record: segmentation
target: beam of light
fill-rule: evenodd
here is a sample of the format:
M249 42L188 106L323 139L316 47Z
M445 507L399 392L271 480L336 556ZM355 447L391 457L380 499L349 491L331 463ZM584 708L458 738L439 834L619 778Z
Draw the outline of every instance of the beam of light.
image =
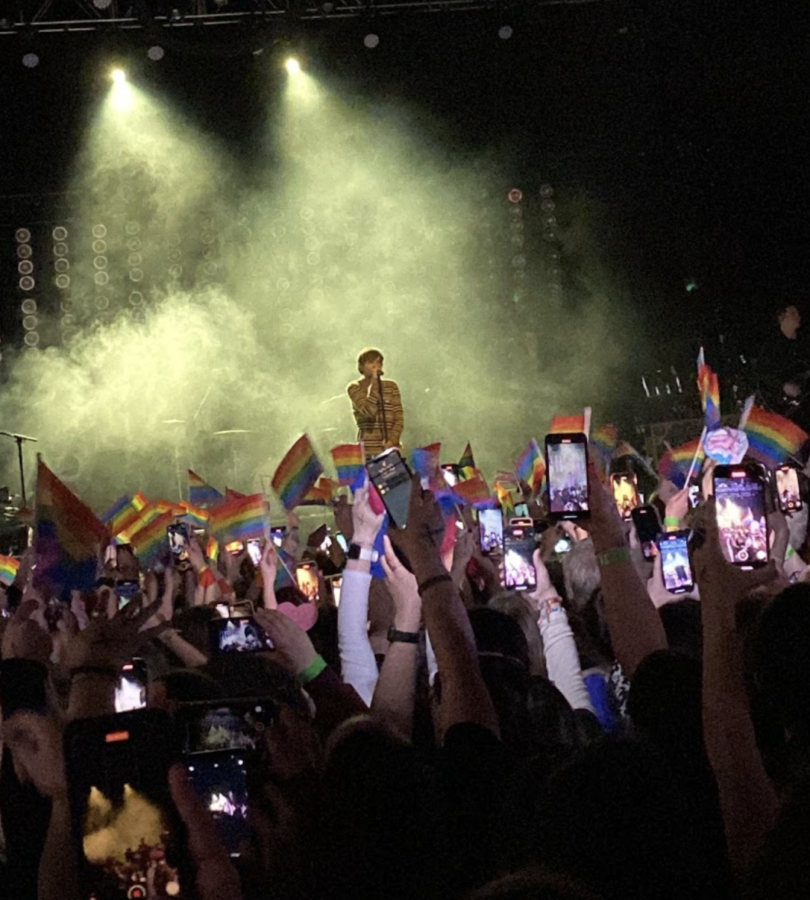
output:
M126 72L122 69L116 68L111 71L111 78L114 82L118 83L125 82L127 79Z
M290 75L294 75L301 72L301 66L299 61L294 57L289 57L285 62L285 67L287 71Z

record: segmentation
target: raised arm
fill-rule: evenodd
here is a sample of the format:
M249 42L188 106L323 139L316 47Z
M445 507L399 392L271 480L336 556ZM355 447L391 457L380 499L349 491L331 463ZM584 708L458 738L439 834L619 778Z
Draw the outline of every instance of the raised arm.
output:
M379 405L379 391L376 379L371 379L370 383L354 382L347 389L355 413L370 424L375 421Z
M591 521L591 533L600 570L605 612L614 653L626 676L631 678L640 662L650 653L668 646L663 624L633 563L623 525L612 499L601 486L596 468L592 461L589 466Z
M480 725L499 737L498 719L480 671L473 632L460 595L442 561L440 550L445 527L441 510L431 492L422 492L419 476L414 474L406 529L391 528L391 542L405 555L416 579L422 599L422 611L436 657L442 688L440 714L442 731L446 732L454 724L469 723Z

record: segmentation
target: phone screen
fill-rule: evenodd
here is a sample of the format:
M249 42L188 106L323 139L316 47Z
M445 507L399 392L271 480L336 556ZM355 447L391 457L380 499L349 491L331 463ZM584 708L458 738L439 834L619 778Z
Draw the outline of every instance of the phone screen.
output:
M529 509L528 504L524 502L520 502L515 504L514 511L516 516L514 517L529 518Z
M610 478L614 499L618 510L623 519L631 519L632 511L640 505L635 475L627 473L613 473Z
M118 684L115 689L115 711L118 713L145 708L147 701L146 695L147 691L147 672L145 660L136 658L122 667Z
M221 752L196 754L186 757L186 764L195 793L212 817L219 837L231 857L238 857L249 838L247 772L244 754L240 751L225 751Z
M483 553L488 553L500 549L503 541L503 518L500 508L495 509L481 509L478 513L478 518L480 541L480 546Z
M547 477L550 515L554 519L574 519L586 517L589 511L587 464L587 443L583 434L562 435L547 435L546 445Z
M347 541L344 535L340 532L335 532L335 538L344 553L348 553L349 546Z
M133 580L131 581L121 581L116 584L114 589L118 600L118 609L120 610L130 602L140 591L140 586L138 581Z
M277 705L269 698L233 699L225 701L206 701L180 704L177 715L183 727L184 750L185 754L199 754L209 752L232 750L250 754L260 750L264 732L270 727L277 714Z
M693 588L693 579L688 552L688 531L679 531L660 535L658 545L661 556L662 575L665 588L671 593L676 594L688 592Z
M286 534L286 526L277 527L271 528L270 532L271 540L277 547L281 547Z
M177 900L191 895L184 887L185 854L182 845L183 828L172 803L168 787L168 770L174 760L170 741L166 739L172 728L168 714L161 710L150 709L102 717L76 720L68 724L65 737L67 781L70 793L71 814L81 865L81 895L84 900L114 900L134 897L155 900Z
M699 505L701 497L701 488L699 483L694 482L690 482L688 489L688 496L690 507L694 509Z
M400 452L395 447L373 458L366 464L369 477L380 496L394 525L399 528L406 528L411 494L411 472Z
M209 633L212 652L219 653L244 653L257 652L273 649L273 643L258 623L250 617L215 619L209 622Z
M342 585L342 577L334 577L330 579L332 589L332 593L335 607L339 607Z
M558 536L553 549L554 554L560 555L569 552L572 547L572 539L567 535L562 535Z
M752 568L768 564L769 537L766 513L765 482L760 470L752 466L718 466L714 473L714 486L717 520L722 550L728 561L743 568Z
M518 525L509 525L504 530L503 545L504 549L503 560L504 586L516 590L525 590L536 586L537 578L532 559L536 546L534 529L528 526Z
M186 525L182 523L175 523L167 527L167 533L169 546L175 560L184 561L188 561L188 534Z
M252 539L247 541L247 548L249 556L255 566L259 566L261 561L262 551L261 541L257 539Z
M442 464L440 467L443 473L447 485L451 487L455 486L459 480L459 467L455 464Z
M776 469L776 485L779 507L782 512L792 512L802 509L802 504L797 470L789 466L782 466Z
M318 570L315 563L307 562L297 564L296 571L296 580L298 588L307 598L311 602L317 602L319 599L319 583Z

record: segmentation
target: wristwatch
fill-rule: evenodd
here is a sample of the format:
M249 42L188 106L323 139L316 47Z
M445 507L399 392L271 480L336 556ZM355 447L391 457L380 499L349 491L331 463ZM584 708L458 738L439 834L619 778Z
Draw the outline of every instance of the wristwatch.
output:
M416 644L419 642L419 632L410 632L400 631L391 626L388 631L387 636L389 643L398 642Z
M350 543L347 555L348 560L359 560L373 563L378 561L379 553L372 548L367 548L355 543Z

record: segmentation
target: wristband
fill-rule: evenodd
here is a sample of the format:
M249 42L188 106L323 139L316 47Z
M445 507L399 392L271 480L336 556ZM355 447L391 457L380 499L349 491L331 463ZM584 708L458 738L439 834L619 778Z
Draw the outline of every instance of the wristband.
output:
M88 666L78 666L70 671L70 675L71 679L80 675L86 675L107 676L117 680L119 675L118 670L112 667L86 665Z
M680 519L676 516L665 516L664 521L664 527L665 531L676 531L680 529Z
M398 642L410 644L419 644L419 632L409 632L397 630L394 626L391 626L387 633L387 638L390 643Z
M439 583L448 582L452 582L452 578L449 574L446 573L442 574L436 575L419 584L418 591L420 595Z
M796 550L791 546L789 545L785 554L784 560L788 560L789 559L796 554Z
M303 685L312 681L316 678L327 668L327 664L321 655L317 655L311 664L299 673L299 678Z
M600 566L608 566L631 561L630 550L625 546L610 549L597 554L597 561Z

